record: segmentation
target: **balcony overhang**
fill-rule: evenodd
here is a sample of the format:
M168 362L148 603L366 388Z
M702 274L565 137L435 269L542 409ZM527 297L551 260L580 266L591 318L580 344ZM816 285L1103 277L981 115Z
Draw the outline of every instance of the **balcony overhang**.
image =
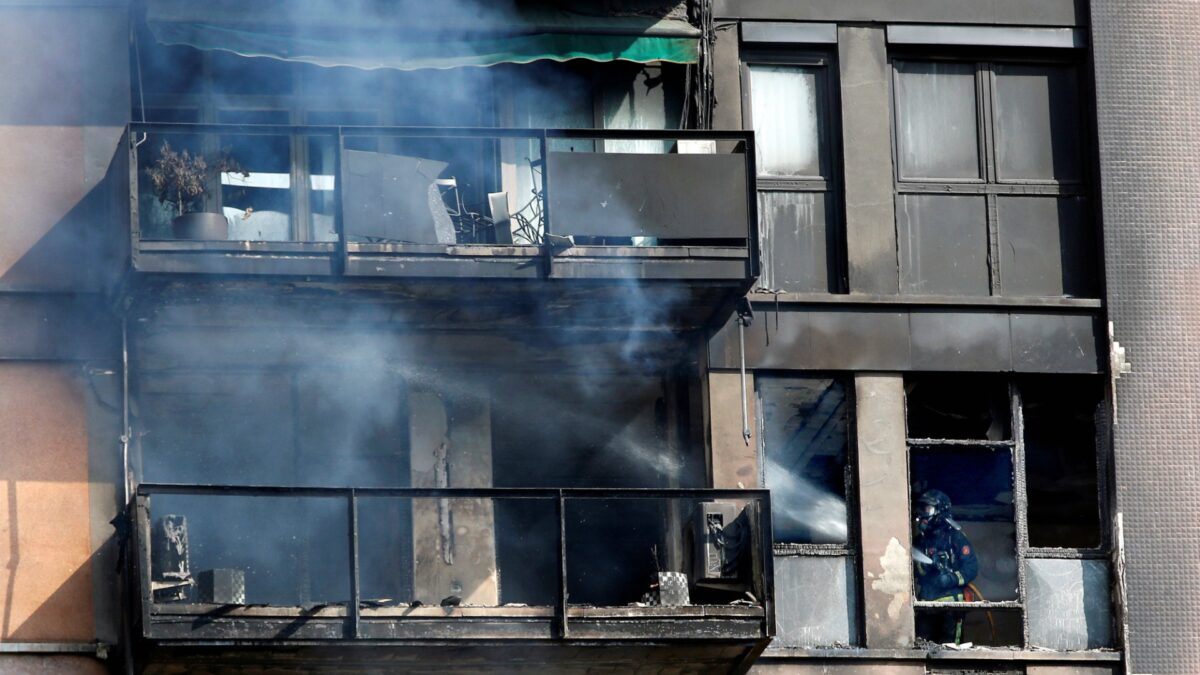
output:
M750 132L377 128L148 124L131 127L131 259L136 281L152 287L164 280L241 279L343 287L393 286L411 298L453 308L486 296L500 296L501 304L558 307L575 303L627 305L627 295L663 291L665 311L654 311L664 327L718 326L728 315L734 299L748 291L757 277L757 223L753 181L753 141ZM224 213L224 239L172 239L170 215L152 196L148 172L164 142L200 153L219 144L243 149L244 174L214 174L191 206ZM299 174L255 172L253 152L266 144L307 146L309 168Z

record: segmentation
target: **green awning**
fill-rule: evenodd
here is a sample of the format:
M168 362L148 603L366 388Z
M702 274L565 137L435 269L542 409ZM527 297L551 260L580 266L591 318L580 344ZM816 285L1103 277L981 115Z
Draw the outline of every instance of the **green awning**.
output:
M682 19L642 15L617 15L565 9L560 5L532 6L502 14L471 16L437 9L438 5L426 3L427 12L355 14L356 3L344 4L341 12L291 13L286 21L272 20L267 7L275 3L233 5L223 0L200 3L171 0L149 0L146 20L156 40L166 45L185 45L204 50L219 50L249 57L265 57L325 66L346 66L364 69L388 68L401 70L440 69L552 60L571 60L691 63L697 62L699 31ZM456 0L444 0L441 6L453 5Z
M159 42L169 45L185 45L204 50L221 50L249 57L266 57L325 66L346 66L364 69L388 68L401 70L438 69L511 63L521 64L541 60L561 61L583 59L600 62L614 61L696 63L698 42L695 38L678 37L548 33L480 38L454 41L388 40L349 44L347 40L335 40L240 29L197 23L151 23L151 30Z

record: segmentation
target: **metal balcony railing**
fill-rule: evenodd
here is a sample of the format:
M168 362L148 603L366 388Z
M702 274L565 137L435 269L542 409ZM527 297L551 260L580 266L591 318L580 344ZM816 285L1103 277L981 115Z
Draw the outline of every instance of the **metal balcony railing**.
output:
M769 492L765 490L566 488L354 488L141 484L136 491L134 523L144 638L161 639L348 640L446 638L636 639L640 638L760 640L773 635L773 595ZM631 632L631 619L649 621Z
M710 258L724 263L707 274L752 278L757 275L757 229L753 134L745 131L357 127L135 123L130 126L132 212L131 229L135 268L146 257L146 271L207 271L199 260L224 261L211 271L272 273L263 256L293 264L279 273L388 275L388 255L557 258Z

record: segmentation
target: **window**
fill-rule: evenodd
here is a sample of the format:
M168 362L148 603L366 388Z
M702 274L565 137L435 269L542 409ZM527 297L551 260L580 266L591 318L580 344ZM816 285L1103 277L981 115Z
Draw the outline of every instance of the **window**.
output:
M894 61L894 109L897 231L902 292L921 295L1094 296L1096 246L1087 197L1083 147L1085 138L1078 67L1064 62L935 61L901 58Z
M1109 599L1109 576L1102 513L1104 487L1097 419L1103 410L1102 382L1094 377L1040 376L1011 380L985 376L919 376L905 382L911 487L914 500L928 490L938 490L950 497L952 518L974 552L979 570L964 600L933 598L920 587L924 561L917 561L917 638L940 642L952 639L947 627L961 621L961 641L978 645L1035 647L1065 650L1083 650L1110 646L1112 639ZM936 558L936 551L923 550L914 530L914 552Z
M772 524L774 535L778 641L781 646L806 647L858 644L857 567L851 541L849 509L850 469L848 458L850 406L848 385L840 379L760 376L757 382L763 480L772 493Z
M845 287L842 260L843 239L838 228L837 182L834 158L835 120L832 93L833 66L827 56L765 53L751 56L743 70L745 125L756 132L756 157L762 265L759 286L767 290L793 292L842 292Z

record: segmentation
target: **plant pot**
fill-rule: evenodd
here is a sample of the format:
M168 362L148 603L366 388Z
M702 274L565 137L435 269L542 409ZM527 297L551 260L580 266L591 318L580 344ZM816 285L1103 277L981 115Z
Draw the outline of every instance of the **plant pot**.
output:
M228 236L228 220L223 214L203 212L188 213L175 217L172 222L173 235L178 239L203 240L226 240Z

